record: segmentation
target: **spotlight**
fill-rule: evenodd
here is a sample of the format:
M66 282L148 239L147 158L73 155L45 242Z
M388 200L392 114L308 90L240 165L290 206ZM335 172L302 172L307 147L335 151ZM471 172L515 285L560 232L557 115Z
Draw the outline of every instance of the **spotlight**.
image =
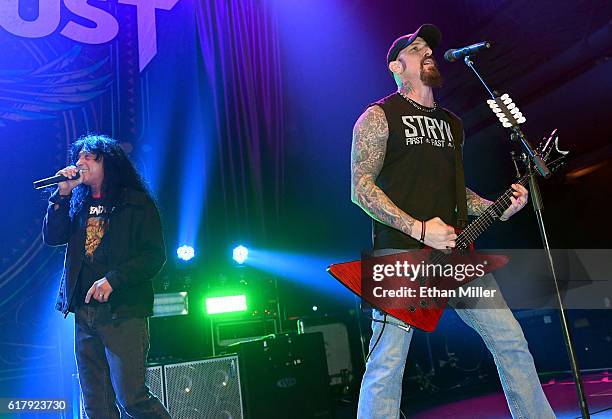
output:
M181 245L176 251L178 258L184 261L188 261L192 259L195 255L195 252L193 247L185 245Z
M248 250L245 246L241 245L239 245L233 249L233 258L238 264L242 264L248 259L248 255L249 251Z
M312 305L312 310L314 311L318 311L318 306L314 305L313 307Z

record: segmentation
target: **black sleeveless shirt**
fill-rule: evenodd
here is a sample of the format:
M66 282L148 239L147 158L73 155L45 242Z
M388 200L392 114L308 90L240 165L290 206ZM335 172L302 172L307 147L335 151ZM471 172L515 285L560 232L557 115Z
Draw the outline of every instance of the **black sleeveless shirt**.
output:
M457 204L456 191L455 149L454 142L463 145L463 129L461 120L449 112L439 107L431 113L418 109L397 92L369 106L379 105L384 111L388 125L389 134L383 166L375 184L402 210L418 220L426 221L437 216L450 225L455 225L456 218L455 209ZM374 249L393 248L406 249L423 247L418 241L400 231L373 220L373 235Z

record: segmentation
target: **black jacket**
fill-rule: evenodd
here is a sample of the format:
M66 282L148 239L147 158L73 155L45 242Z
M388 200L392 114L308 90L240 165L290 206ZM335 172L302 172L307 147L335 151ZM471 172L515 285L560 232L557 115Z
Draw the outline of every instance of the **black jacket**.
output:
M126 188L116 206L111 208L108 227L103 239L107 253L107 263L110 268L105 276L113 289L108 301L114 318L151 316L153 306L153 289L151 279L159 272L166 260L165 248L159 213L154 203L146 193ZM66 315L75 310L75 291L84 256L87 216L84 210L70 217L69 213L70 203L69 197L61 197L57 191L49 198L49 204L43 224L43 239L45 243L52 246L67 245L64 266L56 308Z

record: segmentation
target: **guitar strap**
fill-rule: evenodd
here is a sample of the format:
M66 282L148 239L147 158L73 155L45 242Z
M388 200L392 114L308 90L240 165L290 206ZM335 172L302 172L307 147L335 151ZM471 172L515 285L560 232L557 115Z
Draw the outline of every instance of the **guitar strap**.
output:
M462 153L463 140L464 140L463 124L460 118L453 113L446 109L444 110L453 122L451 125L451 132L453 136L455 155L455 168L456 174L455 178L456 190L456 199L457 219L456 226L461 229L463 229L467 226L468 218L466 195L466 189L463 162Z

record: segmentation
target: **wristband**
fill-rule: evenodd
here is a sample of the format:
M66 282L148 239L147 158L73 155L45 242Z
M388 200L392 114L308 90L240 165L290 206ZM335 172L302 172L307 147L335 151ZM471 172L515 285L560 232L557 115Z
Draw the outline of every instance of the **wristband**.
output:
M424 243L426 227L426 225L425 221L421 221L422 227L421 235L420 240L420 241Z

